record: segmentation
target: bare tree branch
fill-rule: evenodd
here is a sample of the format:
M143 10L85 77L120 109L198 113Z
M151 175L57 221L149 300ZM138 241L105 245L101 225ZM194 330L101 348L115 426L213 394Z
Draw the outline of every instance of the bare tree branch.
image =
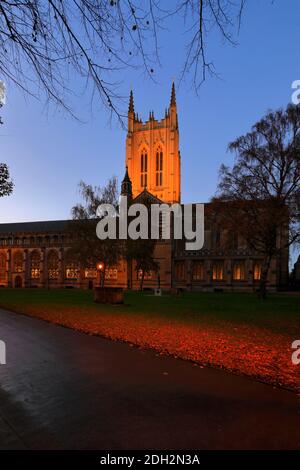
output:
M191 73L196 91L206 78L207 73L216 74L212 62L208 60L206 44L208 34L215 28L226 43L235 44L233 31L239 29L246 0L179 0L177 5L172 2L163 10L163 0L24 0L19 2L3 0L0 3L0 73L3 79L10 81L27 93L39 97L45 94L46 98L72 113L67 97L73 91L72 80L74 73L81 78L93 96L98 96L111 114L115 114L122 122L122 97L119 93L120 73L124 68L142 68L149 77L154 80L156 68L160 66L159 49L159 33L161 29L171 26L171 22L181 14L186 26L186 54L181 77Z

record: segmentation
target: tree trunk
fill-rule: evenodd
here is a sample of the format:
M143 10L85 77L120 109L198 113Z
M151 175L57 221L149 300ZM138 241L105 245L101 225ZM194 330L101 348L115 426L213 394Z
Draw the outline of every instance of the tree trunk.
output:
M128 262L127 266L128 270L128 289L131 290L132 288L132 283L133 279L132 272L132 261L131 258Z
M104 287L105 279L105 268L102 272L101 270L101 285L102 289Z
M142 274L140 282L140 291L144 290L143 289L144 277L145 272L144 274L144 270L142 270Z
M271 257L268 257L268 258L264 260L262 267L260 282L259 287L259 297L263 300L265 300L267 295L267 281L270 265L271 261Z

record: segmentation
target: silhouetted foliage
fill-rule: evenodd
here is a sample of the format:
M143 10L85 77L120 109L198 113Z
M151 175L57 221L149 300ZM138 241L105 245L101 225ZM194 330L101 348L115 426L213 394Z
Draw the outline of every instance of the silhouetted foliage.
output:
M130 264L134 261L135 263L135 269L136 273L140 275L139 279L140 281L140 289L142 292L144 283L145 275L151 272L157 273L159 269L159 265L154 259L154 252L156 244L156 240L148 239L140 239L134 240L128 239L126 242L126 253L125 255Z

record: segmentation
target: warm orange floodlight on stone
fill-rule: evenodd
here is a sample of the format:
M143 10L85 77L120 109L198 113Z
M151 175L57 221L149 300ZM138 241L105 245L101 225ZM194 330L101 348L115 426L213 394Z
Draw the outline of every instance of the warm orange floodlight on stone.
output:
M166 203L180 203L181 197L180 177L181 167L181 160L179 146L179 134L175 86L174 82L172 86L170 103L168 108L166 109L164 117L160 120L155 119L153 111L150 111L148 120L143 122L135 111L134 99L132 89L130 95L128 113L128 130L126 142L126 165L128 174L132 184L132 194L134 199L141 193L146 190L159 199Z

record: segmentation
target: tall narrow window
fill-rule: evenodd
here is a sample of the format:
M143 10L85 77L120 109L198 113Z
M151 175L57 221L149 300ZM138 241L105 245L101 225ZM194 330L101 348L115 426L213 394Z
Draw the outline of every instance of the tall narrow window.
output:
M253 273L253 277L255 281L259 281L261 278L261 263L258 261L254 263Z
M218 261L213 263L213 280L223 280L224 278L224 264L222 261Z
M176 261L175 262L175 276L177 281L183 281L185 278L185 261L182 260L178 261L180 260Z
M148 158L147 153L145 149L143 149L141 155L141 187L143 188L147 187L147 174L148 162Z
M245 280L245 265L243 261L237 261L234 263L233 270L233 280L238 281Z
M66 255L65 268L65 276L67 279L71 279L75 280L78 279L80 271L80 270L76 261L73 257L73 255L71 251L69 253L68 251Z
M14 260L13 258L14 264L14 271L19 273L22 272L23 272L23 253L21 252L16 252L14 255Z
M31 253L30 262L30 275L31 279L39 279L40 277L40 255L38 251L36 250Z
M163 153L161 149L162 148L158 148L156 154L156 186L162 186L163 184Z
M51 250L48 254L47 260L48 264L48 279L58 279L59 277L59 256L57 251L55 250Z
M192 267L192 279L195 281L203 280L204 278L204 265L203 261L194 261Z
M5 253L1 253L0 256L0 281L5 281L6 279L6 257Z

